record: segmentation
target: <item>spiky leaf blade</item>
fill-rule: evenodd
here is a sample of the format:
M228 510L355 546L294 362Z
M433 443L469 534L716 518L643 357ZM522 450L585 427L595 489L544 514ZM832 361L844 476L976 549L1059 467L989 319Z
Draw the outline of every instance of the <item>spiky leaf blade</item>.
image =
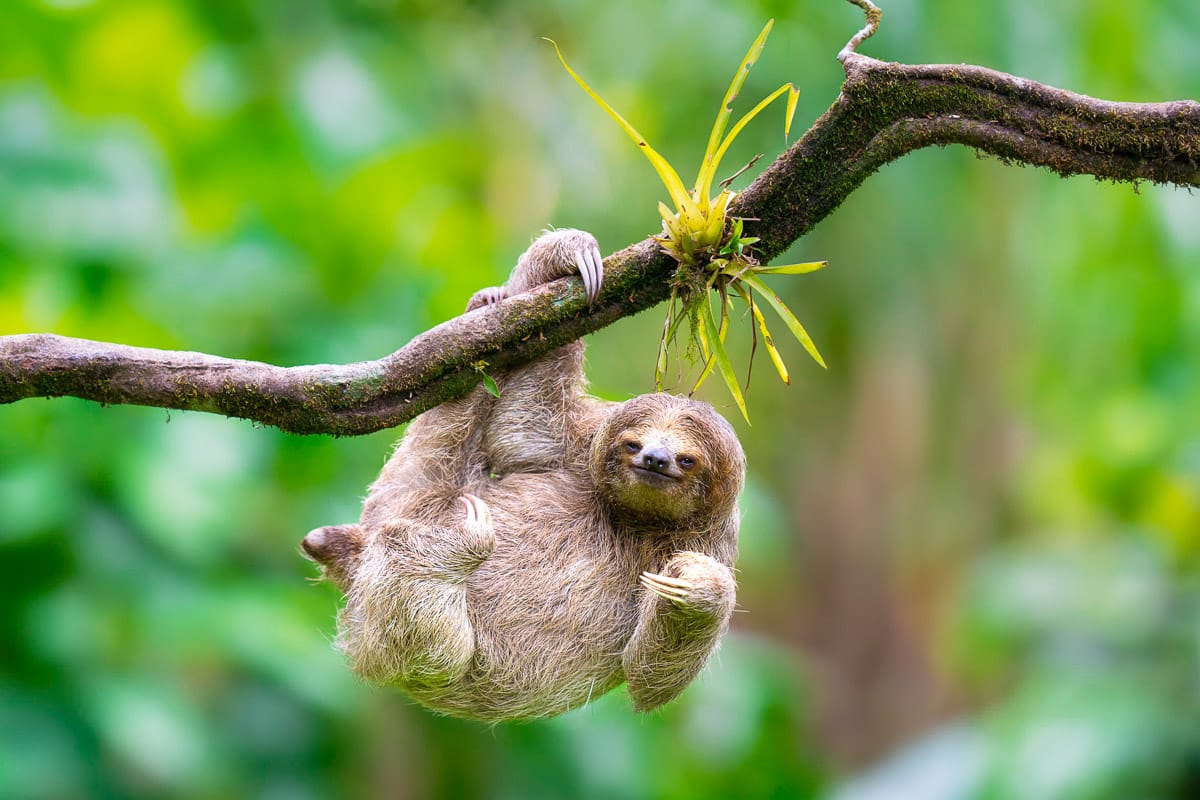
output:
M681 213L698 215L695 205L677 173L665 158L652 148L638 131L604 100L570 67L555 40L543 37L553 46L562 65L577 83L613 120L617 122L639 148L655 169Z
M728 148L749 122L784 92L790 89L796 91L792 83L786 83L773 92L739 120L722 142L712 161L712 169L716 169Z
M731 116L733 103L740 92L748 74L765 46L766 40L774 24L774 19L770 19L764 27L747 52L736 72L724 97L716 119L712 128L695 186L696 193L706 198L710 192L712 182L719 164L719 157L714 157Z
M785 142L790 134L790 126L792 122L797 105L799 93L799 89L795 86L791 86L788 96L785 113Z
M784 321L791 332L813 359L823 368L827 368L826 364L809 335L800 322L776 294L755 274L748 272L743 274L741 279L759 293Z
M828 265L828 261L815 261L813 262L808 262L785 265L757 266L752 268L753 272L760 275L769 274L805 274L817 271L824 268Z
M712 353L718 369L746 422L750 423L748 413L740 386L725 349L722 337L719 335L711 338ZM708 302L702 302L700 312L706 327L716 329L717 327L713 318L711 308ZM723 323L726 327L729 319L723 311Z
M774 342L760 308L753 298L753 294L741 285L735 285L734 289L748 305L755 320L771 360L783 382L790 385L790 375Z

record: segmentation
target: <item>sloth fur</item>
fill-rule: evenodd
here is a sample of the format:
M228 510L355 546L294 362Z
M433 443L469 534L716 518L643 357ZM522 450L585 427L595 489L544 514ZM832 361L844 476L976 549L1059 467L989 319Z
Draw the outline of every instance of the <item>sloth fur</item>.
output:
M735 603L734 563L738 528L737 499L744 480L744 455L732 427L707 404L665 394L648 394L615 404L585 394L582 341L576 341L522 367L496 376L499 399L479 387L466 397L443 404L417 417L371 488L359 523L315 529L301 547L346 594L337 641L358 674L377 682L401 685L416 700L437 711L463 717L498 720L551 716L579 706L625 682L637 710L652 709L676 697L703 667L726 629ZM582 272L590 299L598 290L601 273L598 247L589 233L564 229L542 235L522 257L507 285L477 293L469 310L566 275Z

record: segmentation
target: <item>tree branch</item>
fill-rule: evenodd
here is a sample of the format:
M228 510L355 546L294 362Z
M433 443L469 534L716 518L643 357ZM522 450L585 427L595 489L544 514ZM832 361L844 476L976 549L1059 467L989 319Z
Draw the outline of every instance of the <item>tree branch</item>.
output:
M0 337L0 404L31 397L75 396L107 404L127 403L221 413L299 433L362 434L397 425L437 404L469 392L484 371L510 368L668 298L673 263L649 238L605 259L606 281L596 305L587 307L579 279L563 279L492 307L471 312L431 329L383 359L355 364L282 367L199 354L145 349L42 334ZM879 26L879 10L867 0L850 0L865 10L868 23L839 54L847 76L840 95L826 113L735 200L730 214L751 219L745 233L761 238L758 248L764 260L775 257L834 210L876 169L912 151L931 145L964 144L1008 162L1044 166L1062 175L1087 174L1116 181L1147 181L1192 187L1200 185L1200 103L1187 100L1150 104L1104 102L973 65L907 65L882 62L857 54L856 47Z
M982 67L966 65L906 65L879 61L843 50L843 63L847 77L838 100L791 149L778 158L738 199L734 214L761 218L751 233L761 237L763 255L771 259L830 213L874 171L909 152L931 145L964 144L1008 162L1044 166L1063 176L1083 174L1116 181L1147 181L1192 187L1200 185L1200 103L1188 100L1160 103L1114 103L1083 96Z

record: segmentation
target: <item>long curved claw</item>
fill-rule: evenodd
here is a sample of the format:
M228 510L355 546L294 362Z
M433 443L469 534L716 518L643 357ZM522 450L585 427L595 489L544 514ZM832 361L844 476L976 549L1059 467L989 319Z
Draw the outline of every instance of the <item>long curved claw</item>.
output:
M648 572L643 572L640 577L640 583L649 591L665 599L678 604L683 604L687 602L692 585L689 581Z
M492 523L490 509L484 500L470 494L464 494L459 498L464 504L466 511L466 520L467 524L490 526Z
M575 251L575 261L584 284L586 298L589 305L593 304L598 297L603 279L603 261L597 246L591 245L585 250Z
M472 297L467 306L467 311L471 311L482 307L496 304L507 298L508 294L504 286L486 288L479 291Z

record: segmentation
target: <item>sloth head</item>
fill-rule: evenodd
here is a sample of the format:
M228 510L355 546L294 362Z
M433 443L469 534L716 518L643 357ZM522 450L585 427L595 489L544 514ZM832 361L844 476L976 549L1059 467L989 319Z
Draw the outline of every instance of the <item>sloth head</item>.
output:
M728 422L705 403L665 394L647 394L627 400L613 410L600 428L592 444L590 460L591 477L612 510L620 515L653 521L683 522L693 519L725 516L732 512L743 483L745 463L740 443Z

